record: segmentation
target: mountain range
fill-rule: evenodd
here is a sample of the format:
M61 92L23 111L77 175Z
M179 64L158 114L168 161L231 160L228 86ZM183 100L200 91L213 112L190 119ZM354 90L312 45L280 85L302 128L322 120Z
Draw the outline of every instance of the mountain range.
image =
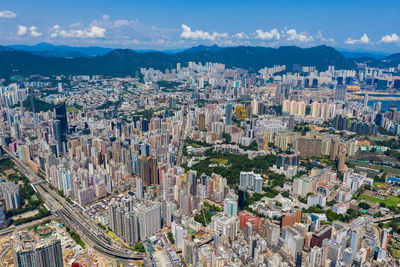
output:
M234 67L257 71L262 68L277 65L287 65L287 71L292 71L294 65L315 66L321 71L325 70L331 65L335 65L337 69L355 69L358 62L370 64L374 66L397 66L400 62L400 54L394 54L381 58L366 57L348 58L334 48L323 45L309 48L302 48L294 46L284 46L277 48L243 46L233 47L205 46L201 45L181 51L177 50L172 50L160 52L148 50L136 51L128 49L114 49L98 47L80 47L56 46L44 43L33 46L16 45L10 46L0 46L0 77L6 78L19 75L26 76L37 74L44 75L92 75L96 74L110 76L119 76L134 75L142 67L148 68L152 67L163 71L168 68L175 68L178 61L184 65L189 61L202 62L217 62L225 64L229 68Z
M23 51L42 56L47 57L69 57L73 58L80 57L91 57L106 54L114 50L110 48L98 47L94 46L88 47L75 47L60 45L54 45L47 43L40 43L31 46L27 45L9 45L5 47L15 50Z

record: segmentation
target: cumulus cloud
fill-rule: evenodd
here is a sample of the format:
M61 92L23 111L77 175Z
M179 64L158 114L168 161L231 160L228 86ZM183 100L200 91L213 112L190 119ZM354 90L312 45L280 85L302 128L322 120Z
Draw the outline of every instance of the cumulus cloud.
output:
M386 35L381 38L380 42L383 43L395 43L400 42L400 38L397 34L393 33L390 35Z
M296 33L298 32L294 29L290 29L286 31L286 40L290 41L294 41L301 42L301 43L310 42L314 40L314 37L305 33Z
M370 43L370 40L366 33L364 33L361 37L360 39L353 39L349 37L345 42L345 43L350 45L357 44L366 44Z
M17 34L18 36L22 36L26 34L28 29L27 28L26 26L20 25L19 24Z
M228 33L222 33L212 32L212 33L200 30L196 30L192 31L191 27L187 25L183 24L181 25L182 31L180 37L185 39L200 40L206 40L213 41L219 38L224 38L228 37Z
M27 26L19 25L18 28L17 35L19 36L23 36L27 34L28 34L28 30L32 37L38 37L42 36L42 33L38 31L38 27L33 25L28 28Z
M236 33L234 36L235 38L240 39L249 39L249 38L247 34L243 32L238 32L240 33Z
M40 32L38 32L38 28L36 26L33 26L29 27L29 28L31 36L35 37L39 37L43 34Z
M77 30L73 29L69 30L64 30L58 25L54 25L51 30L50 38L54 38L58 37L67 38L103 38L105 37L106 29L96 26L92 26L87 29L81 30Z
M265 32L260 29L259 29L257 30L256 31L256 38L263 40L271 40L275 39L276 40L280 40L281 36L278 30L277 29L273 29L270 31Z
M0 11L0 18L7 19L12 19L17 17L17 14L9 10L2 10L4 11Z

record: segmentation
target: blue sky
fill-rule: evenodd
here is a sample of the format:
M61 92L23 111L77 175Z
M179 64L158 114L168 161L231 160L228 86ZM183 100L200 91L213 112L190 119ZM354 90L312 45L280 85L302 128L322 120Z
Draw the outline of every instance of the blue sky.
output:
M400 1L392 0L377 1L365 0L319 0L277 0L269 1L247 0L168 0L161 1L147 0L35 0L0 0L0 44L35 44L41 42L79 46L93 45L111 47L126 47L138 49L168 49L188 47L200 44L210 45L215 43L222 46L247 45L269 46L294 45L306 47L324 44L342 48L394 52L400 51Z

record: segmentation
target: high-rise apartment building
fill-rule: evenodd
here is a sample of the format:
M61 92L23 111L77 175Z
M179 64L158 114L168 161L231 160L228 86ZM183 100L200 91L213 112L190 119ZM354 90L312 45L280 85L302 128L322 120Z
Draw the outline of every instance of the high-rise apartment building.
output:
M232 123L232 103L231 105L230 103L226 105L225 112L225 125L231 125Z
M337 166L338 171L343 172L345 167L345 163L346 155L347 151L346 146L345 144L340 144L339 149L338 155Z
M345 101L346 99L347 86L345 85L337 85L336 90L335 88L335 92L334 99L337 101Z
M52 239L38 242L28 235L21 235L16 237L12 244L14 257L14 262L15 266L22 267L50 267L48 266L57 267L63 267L63 261L61 243L59 240Z
M64 101L61 101L56 104L55 109L56 115L56 119L60 121L60 132L61 142L66 142L66 138L68 131L68 125L67 118L66 105Z
M19 186L13 182L7 182L3 183L0 183L0 199L4 197L5 202L5 206L7 211L18 208L20 204L20 197Z

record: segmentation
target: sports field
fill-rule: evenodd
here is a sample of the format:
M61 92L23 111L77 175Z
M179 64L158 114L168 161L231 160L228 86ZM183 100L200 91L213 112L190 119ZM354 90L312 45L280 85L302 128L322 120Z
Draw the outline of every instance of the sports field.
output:
M367 191L360 195L359 200L361 200L363 199L370 202L375 203L385 203L386 206L392 206L396 207L400 202L400 198L399 197L391 196L386 197L388 198L383 198L370 193L372 191Z

